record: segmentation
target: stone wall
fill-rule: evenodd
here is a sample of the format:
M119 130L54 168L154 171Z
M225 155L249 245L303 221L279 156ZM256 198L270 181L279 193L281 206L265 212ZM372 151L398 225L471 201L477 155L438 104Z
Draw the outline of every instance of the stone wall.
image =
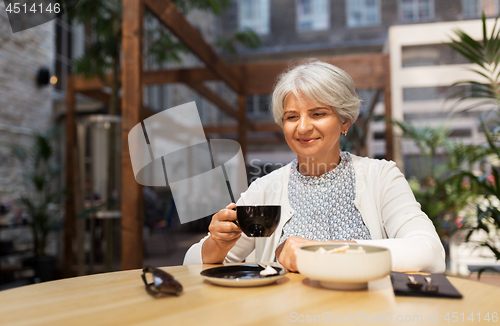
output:
M45 66L52 70L54 59L54 42L55 38L53 21L21 32L13 33L12 32L3 2L0 6L0 203L17 199L22 190L19 164L10 154L10 146L20 145L25 146L30 144L32 131L45 131L52 125L52 86L38 88L36 84L36 75L39 68Z

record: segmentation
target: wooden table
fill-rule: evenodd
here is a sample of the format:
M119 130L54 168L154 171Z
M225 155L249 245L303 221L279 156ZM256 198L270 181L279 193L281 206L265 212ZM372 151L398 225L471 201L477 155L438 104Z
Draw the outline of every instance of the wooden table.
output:
M0 292L0 325L65 325L69 326L122 325L270 325L308 324L315 319L322 324L378 324L407 325L478 324L478 313L481 318L480 325L500 325L500 287L493 286L456 278L449 279L463 295L464 299L452 299L409 297L395 297L388 277L370 283L367 291L337 291L321 288L316 281L312 281L299 274L290 273L273 285L253 288L232 288L213 285L202 279L199 272L214 265L168 267L164 269L176 277L183 285L184 291L181 296L156 299L147 294L140 276L142 270L135 270L94 275L54 281ZM467 321L472 312L475 322ZM490 321L483 320L487 313ZM447 313L450 321L444 320ZM459 320L453 322L455 315Z

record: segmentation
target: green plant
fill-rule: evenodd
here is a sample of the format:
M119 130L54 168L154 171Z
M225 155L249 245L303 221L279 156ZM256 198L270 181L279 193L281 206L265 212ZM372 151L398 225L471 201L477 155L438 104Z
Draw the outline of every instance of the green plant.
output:
M340 138L340 149L343 151L347 151L362 156L367 156L366 149L366 144L369 133L370 135L369 128L371 123L377 121L384 119L384 115L375 115L374 113L375 107L381 94L381 90L370 91L370 97L367 103L366 109L361 109L359 116L355 124L352 125L347 135Z
M51 141L55 136L55 132L49 132L45 134L38 133L33 135L33 142L32 146L27 148L18 146L11 146L13 156L21 163L23 171L23 180L25 185L24 194L20 197L21 202L27 210L29 215L29 223L32 233L34 245L34 253L35 257L47 256L46 250L50 233L61 226L61 219L59 205L62 199L63 191L59 190L56 183L61 172L61 167L55 163L53 158L54 154Z
M465 80L454 83L452 86L459 86L457 91L450 95L450 98L459 99L454 105L460 105L463 101L473 99L480 99L481 102L468 105L464 110L486 105L492 105L498 110L500 106L500 71L499 67L500 61L500 25L497 29L498 18L496 19L491 33L488 33L486 23L486 17L483 12L482 21L483 40L475 40L465 32L459 29L455 29L454 32L457 39L452 39L452 42L446 44L475 65L470 71L474 72L478 79L472 80Z
M466 226L471 228L466 238L468 242L473 232L479 230L483 230L489 235L495 234L500 235L500 166L491 166L491 173L484 172L480 174L476 174L468 171L461 171L458 176L462 178L466 178L470 183L472 191L480 196L480 201L477 205L477 219L472 223L467 223ZM492 132L486 129L484 131L488 143L488 147L482 147L483 159L496 160L500 160L500 147L497 145L500 141L500 127L498 127ZM498 261L500 259L500 248L497 248L495 242L496 239L488 237L479 245L487 247L493 252Z
M419 149L420 155L413 161L414 169L420 175L409 178L409 183L417 200L421 205L421 209L426 213L433 223L439 235L443 239L455 230L458 215L469 202L471 193L469 187L464 187L462 182L455 177L454 172L463 162L462 156L463 144L451 142L448 137L450 133L449 129L443 125L437 127L421 126L416 126L409 122L391 121L402 130L404 138L412 140ZM446 159L442 162L436 162L435 158L439 148L441 149Z
M443 171L443 166L437 166L433 159L436 155L438 149L443 148L447 149L451 148L451 144L448 139L450 132L448 128L444 124L437 127L424 126L420 127L416 126L409 122L392 121L403 131L403 137L412 140L419 149L420 153L417 167L423 180L428 179L437 179Z
M468 159L469 167L476 162L496 161L500 160L500 119L498 119L500 115L500 29L497 17L491 32L487 30L486 18L483 12L482 21L483 40L475 40L463 31L458 29L454 31L456 38L448 45L475 65L470 70L476 74L477 79L457 82L453 86L460 86L459 90L452 94L452 98L458 99L454 106L462 105L466 100L477 100L468 103L462 111L481 106L486 106L497 115L496 119L481 120L481 124L485 137L485 142L478 145L470 145L464 150L472 154ZM491 164L489 173L485 168L480 173L469 170L462 170L457 177L470 183L471 190L483 201L477 205L477 215L475 221L466 225L471 229L466 239L469 240L472 233L479 230L499 236L500 224L500 169L499 165ZM494 239L489 238L479 244L490 249L498 260L500 260L500 249L495 244Z

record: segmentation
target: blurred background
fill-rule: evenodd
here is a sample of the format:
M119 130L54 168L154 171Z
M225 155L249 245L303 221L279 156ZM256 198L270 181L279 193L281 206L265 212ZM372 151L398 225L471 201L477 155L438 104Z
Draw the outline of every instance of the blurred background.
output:
M373 66L363 73L384 76L381 87L363 87L357 91L363 102L359 121L342 144L342 148L355 154L395 161L408 179L422 208L433 221L447 251L447 274L466 277L481 275L481 280L500 285L495 270L500 271L500 217L499 126L500 96L498 73L500 41L493 25L500 10L499 0L178 0L164 2L175 7L226 67L258 67L259 63L289 65L314 58L346 63L345 70L371 62ZM211 216L184 224L180 223L169 187L142 187L122 178L123 160L122 129L124 86L121 81L123 49L122 44L123 4L117 0L80 0L74 9L50 22L21 32L12 33L4 5L0 8L0 289L67 277L112 271L130 267L180 265L188 247L206 235ZM150 77L143 87L142 104L148 115L195 100L207 137L234 139L243 144L249 183L294 159L270 113L270 92L237 93L227 80L192 81L207 65L193 46L162 23L153 10L146 9L142 21L142 70ZM121 198L128 188L138 190L136 221L140 222L132 242L123 239L125 206ZM162 71L175 71L177 77L168 81L154 82ZM124 250L124 241L128 248L136 248L132 265L123 263L130 251ZM273 85L275 76L263 75L262 83ZM246 121L262 127L242 132ZM382 61L373 61L371 55L381 55Z

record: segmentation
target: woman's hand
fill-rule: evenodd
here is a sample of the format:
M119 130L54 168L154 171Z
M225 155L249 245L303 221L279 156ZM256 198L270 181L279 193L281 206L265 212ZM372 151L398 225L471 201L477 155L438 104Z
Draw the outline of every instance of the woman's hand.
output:
M236 221L237 217L236 211L232 209L236 207L236 204L232 203L225 208L221 210L217 213L213 215L209 228L210 235L213 240L223 248L228 247L232 248L241 235L241 229L232 221Z
M311 240L294 236L289 236L287 240L277 247L275 253L279 263L285 268L292 272L296 272L298 271L296 263L297 254L296 252L299 247L308 244L315 244L338 243L355 243L355 241L321 241Z
M236 204L232 203L212 216L211 222L209 226L210 237L205 240L202 246L202 257L203 263L222 263L229 250L233 247L241 236L241 229L232 221L236 221L236 211L232 210L236 207Z
M289 236L282 244L278 246L275 252L277 258L279 263L286 269L292 272L297 272L296 259L296 251L300 246L308 244L319 243L320 241L311 240L295 236Z

